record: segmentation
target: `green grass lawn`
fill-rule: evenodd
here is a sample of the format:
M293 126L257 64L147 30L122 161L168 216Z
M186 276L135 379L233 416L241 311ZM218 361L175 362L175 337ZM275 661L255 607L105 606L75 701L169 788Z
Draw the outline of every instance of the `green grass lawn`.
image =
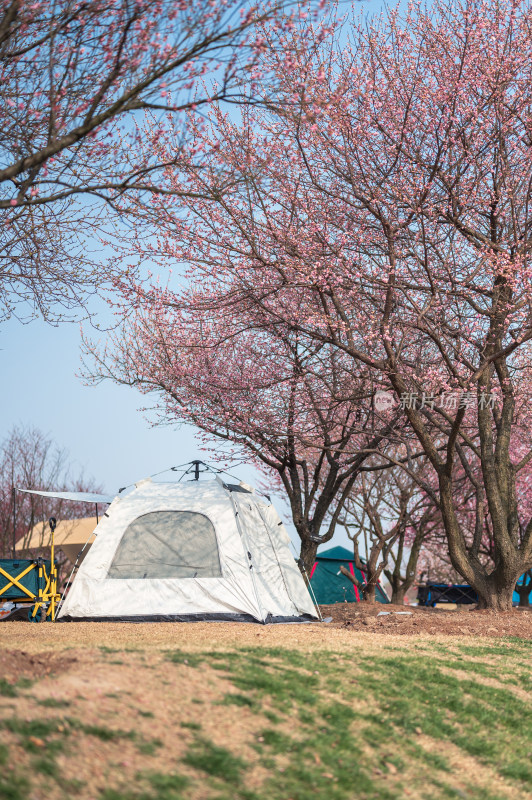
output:
M530 666L530 642L516 639L450 641L425 639L409 646L335 652L317 650L313 652L255 647L223 652L188 653L174 650L161 653L156 665L140 653L123 655L134 661L141 681L143 670L156 670L169 687L178 679L186 684L187 675L212 677L216 684L208 700L198 691L186 701L198 710L195 721L182 721L176 707L174 735L184 747L176 758L169 744L149 736L158 714L140 709L135 729L88 725L73 713L78 709L59 700L32 698L36 686L4 687L0 727L0 797L5 800L62 796L69 787L80 798L95 796L76 779L75 763L80 742L97 739L103 758L109 760L109 785L97 789L100 800L211 800L330 800L418 798L476 798L486 800L532 797L532 686ZM133 770L121 772L104 748L126 744L138 753ZM214 737L204 728L214 707L222 728L227 713L227 727ZM240 716L247 721L245 730L233 738L231 727ZM109 702L126 702L119 694L108 694ZM24 702L25 718L16 713L18 701ZM73 771L64 770L65 759L71 759ZM61 768L54 763L59 752L63 757ZM113 659L113 654L103 652L100 659ZM161 768L161 753L168 754ZM25 769L19 752L25 752ZM19 755L11 757L15 746Z

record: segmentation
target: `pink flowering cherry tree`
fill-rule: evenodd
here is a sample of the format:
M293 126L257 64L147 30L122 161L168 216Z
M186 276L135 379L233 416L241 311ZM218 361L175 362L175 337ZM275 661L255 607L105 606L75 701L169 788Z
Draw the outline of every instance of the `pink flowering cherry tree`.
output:
M235 122L213 107L207 124L190 128L198 148L211 156L208 167L199 170L192 159L182 170L170 169L164 174L170 193L194 192L203 199L188 202L188 215L180 216L158 201L150 211L149 224L157 226L159 244L179 262L187 262L202 290L198 307L233 308L236 301L269 317L271 326L281 321L309 347L323 343L351 359L353 371L368 367L376 384L389 387L390 403L400 412L436 476L439 507L452 566L478 592L481 607L509 609L517 577L532 566L532 519L518 486L532 456L520 440L515 411L531 404L532 277L529 187L532 183L532 36L529 3L516 0L478 4L437 0L428 11L413 3L403 15L393 9L368 25L354 19L344 35L315 25L313 47L298 29L287 37L285 50L267 50L264 68L276 70L280 94L269 108L246 109ZM471 540L461 521L456 479L461 470L471 486L476 531ZM490 564L479 556L486 523L494 545Z

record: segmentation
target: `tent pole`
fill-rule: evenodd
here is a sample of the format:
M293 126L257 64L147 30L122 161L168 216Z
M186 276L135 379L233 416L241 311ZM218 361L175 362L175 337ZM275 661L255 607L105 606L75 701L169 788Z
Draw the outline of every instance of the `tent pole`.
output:
M13 540L12 544L13 554L13 559L17 558L16 557L16 489L13 485L12 490L13 512Z
M323 617L315 596L311 583L310 579L307 572L303 561L300 559L302 569L307 585L307 587L310 593L320 621L323 622Z
M72 576L78 565L78 561L85 550L90 539L95 531L92 531L89 536L82 548L79 552L77 556L76 560L70 574L65 584L61 598L56 610L55 615L54 622L56 620L65 598L67 588L70 588L72 580Z
M98 511L98 503L95 503L96 516L97 524L97 525L99 524Z

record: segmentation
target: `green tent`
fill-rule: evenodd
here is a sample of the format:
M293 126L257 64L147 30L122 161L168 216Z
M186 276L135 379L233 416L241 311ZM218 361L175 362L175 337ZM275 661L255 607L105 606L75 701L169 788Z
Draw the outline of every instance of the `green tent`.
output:
M341 546L337 546L318 554L310 575L311 585L318 604L331 604L343 602L359 602L362 598L362 593L347 577L340 572L340 566L344 566L353 576L363 584L366 580L366 575L355 567L353 553ZM376 589L376 600L381 603L390 603L387 595L379 584Z

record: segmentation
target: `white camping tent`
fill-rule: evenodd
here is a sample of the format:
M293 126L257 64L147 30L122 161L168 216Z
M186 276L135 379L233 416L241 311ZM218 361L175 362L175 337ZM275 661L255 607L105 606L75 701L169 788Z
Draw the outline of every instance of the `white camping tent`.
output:
M57 617L61 620L183 621L193 619L218 619L267 622L312 620L318 617L304 582L289 549L289 537L273 506L240 485L225 484L217 477L211 481L196 481L185 483L155 483L148 480L139 482L130 494L115 497L96 529L96 539L76 575Z

